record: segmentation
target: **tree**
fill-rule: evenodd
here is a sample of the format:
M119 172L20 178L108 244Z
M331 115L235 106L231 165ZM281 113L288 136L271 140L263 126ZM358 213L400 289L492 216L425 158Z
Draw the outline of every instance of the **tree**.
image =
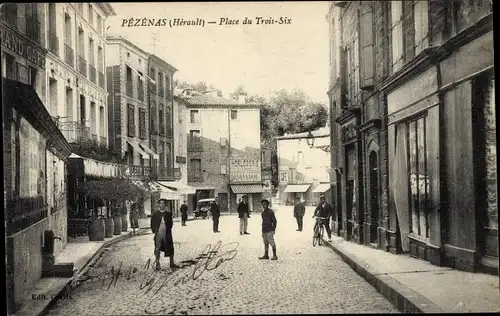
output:
M229 94L229 97L232 99L238 99L239 95L248 95L248 94L245 89L243 85L239 85L233 92Z

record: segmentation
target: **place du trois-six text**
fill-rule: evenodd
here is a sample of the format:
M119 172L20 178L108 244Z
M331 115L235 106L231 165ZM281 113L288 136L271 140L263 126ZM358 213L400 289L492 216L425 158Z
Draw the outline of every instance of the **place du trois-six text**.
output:
M147 18L131 17L127 19L122 19L121 26L124 27L171 27L169 28L186 26L203 27L212 25L215 26L228 26L251 25L284 25L292 23L292 19L284 16L280 17L272 17L259 16L255 17L245 17L241 19L237 19L225 17L221 17L213 20L206 20L202 18L193 18L189 19L181 18Z

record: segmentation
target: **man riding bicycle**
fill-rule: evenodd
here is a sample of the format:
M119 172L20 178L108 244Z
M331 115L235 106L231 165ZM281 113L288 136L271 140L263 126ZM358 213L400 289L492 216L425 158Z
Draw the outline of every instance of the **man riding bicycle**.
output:
M332 210L331 206L327 203L324 195L320 195L320 202L316 208L314 212L314 216L312 217L320 217L324 219L319 219L316 223L314 227L314 231L316 231L318 223L319 222L323 225L325 226L327 233L328 237L328 241L331 242L331 229L329 224L331 215L332 215Z

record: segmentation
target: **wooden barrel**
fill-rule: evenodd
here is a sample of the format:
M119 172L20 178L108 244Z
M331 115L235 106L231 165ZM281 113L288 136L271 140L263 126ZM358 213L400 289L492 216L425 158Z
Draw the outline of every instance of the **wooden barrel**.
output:
M114 231L114 222L113 218L106 218L105 221L105 238L109 238L113 237Z
M120 216L115 216L113 217L114 227L114 235L121 235L122 229L122 217Z
M90 223L88 231L89 240L92 241L103 241L105 238L105 226L104 219L94 219L90 221Z
M122 222L122 231L125 232L128 230L128 218L126 214L125 214L121 216Z

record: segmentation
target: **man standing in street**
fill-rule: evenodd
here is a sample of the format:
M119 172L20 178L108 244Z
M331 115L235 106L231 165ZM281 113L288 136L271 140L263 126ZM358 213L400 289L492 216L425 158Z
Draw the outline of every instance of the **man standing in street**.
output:
M250 218L249 211L248 199L247 195L244 195L241 202L239 203L237 211L238 211L240 222L240 235L246 234L250 234L247 231L248 222L248 218Z
M327 219L322 220L324 226L325 226L327 233L328 237L328 241L331 242L331 233L330 222L330 218L332 214L332 210L331 206L327 203L324 195L320 195L320 202L316 208L314 214L314 216L326 218Z
M297 231L302 231L303 227L303 219L305 212L305 207L303 203L301 202L300 197L301 196L296 196L295 201L294 212L294 216L296 219L298 227Z
M214 202L212 202L211 206L210 211L213 221L213 229L214 233L218 233L220 232L218 229L220 214L220 207L218 197L216 197Z
M274 240L274 236L276 229L277 225L277 221L274 213L269 207L269 201L266 199L262 199L261 203L263 210L261 215L262 217L262 233L265 251L263 256L258 259L270 259L268 254L269 250L269 245L271 245L273 253L271 260L277 260L276 245Z
M186 226L186 222L188 217L188 207L186 203L186 201L184 201L180 208L181 214L182 226Z

